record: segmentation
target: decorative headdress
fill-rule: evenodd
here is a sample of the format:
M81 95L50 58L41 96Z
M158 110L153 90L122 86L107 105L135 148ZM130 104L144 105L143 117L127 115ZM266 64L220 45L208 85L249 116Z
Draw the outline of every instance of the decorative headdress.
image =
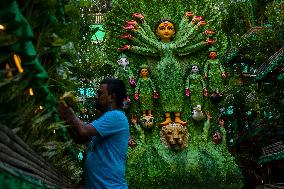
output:
M145 68L148 69L149 69L149 66L147 64L143 64L140 66L140 70Z

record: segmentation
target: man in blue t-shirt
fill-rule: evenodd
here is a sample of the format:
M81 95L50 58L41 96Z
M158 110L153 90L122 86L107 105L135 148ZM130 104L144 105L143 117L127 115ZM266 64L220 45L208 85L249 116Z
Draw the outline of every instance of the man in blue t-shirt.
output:
M59 103L58 111L61 115L74 129L78 139L82 142L91 140L91 148L87 155L85 165L85 187L88 189L127 189L128 187L125 178L125 174L127 154L129 134L129 123L123 111L121 111L123 101L126 97L126 91L124 83L120 80L114 79L104 79L101 83L96 95L96 109L102 112L102 116L90 124L84 126L84 122L78 118L71 108L70 108L64 103Z

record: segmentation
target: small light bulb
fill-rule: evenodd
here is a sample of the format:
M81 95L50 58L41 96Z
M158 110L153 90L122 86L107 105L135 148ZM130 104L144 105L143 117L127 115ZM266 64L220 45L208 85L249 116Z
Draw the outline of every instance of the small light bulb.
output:
M30 96L34 96L34 93L32 88L29 88L29 94Z
M1 23L0 26L0 30L5 30L6 29L5 26L4 27Z

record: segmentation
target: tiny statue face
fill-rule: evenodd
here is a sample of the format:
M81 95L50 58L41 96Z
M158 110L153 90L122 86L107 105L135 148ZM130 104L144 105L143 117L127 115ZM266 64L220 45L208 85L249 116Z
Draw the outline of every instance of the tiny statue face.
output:
M143 68L142 70L141 68L140 75L140 76L144 78L148 76L148 69L147 68Z
M140 120L141 125L146 129L150 129L154 127L154 117L150 116L143 116Z
M129 63L129 60L125 57L120 58L117 62L118 64L125 68Z
M156 30L156 34L160 37L162 41L170 41L172 36L176 33L175 32L174 26L171 22L167 21L165 21L160 24L159 25Z
M217 52L213 51L212 50L209 54L209 57L212 59L216 59L217 55Z
M219 131L215 131L213 135L213 140L214 144L218 145L219 144L221 143L221 139L222 139L221 135Z
M193 66L192 67L192 71L190 72L194 73L198 73L199 71L198 67L195 65Z

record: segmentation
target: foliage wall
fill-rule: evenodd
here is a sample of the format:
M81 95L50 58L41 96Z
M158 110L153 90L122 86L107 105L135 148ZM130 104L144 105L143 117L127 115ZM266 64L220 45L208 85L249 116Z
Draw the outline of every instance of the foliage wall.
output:
M0 38L0 44L1 54L0 58L1 68L1 105L0 111L1 123L9 127L37 152L50 162L65 175L77 183L81 178L82 170L77 155L82 150L82 146L73 143L68 134L68 126L60 120L59 116L56 109L57 103L57 99L67 91L75 91L80 85L80 78L84 79L88 78L93 79L95 75L89 72L91 71L95 72L95 63L101 65L102 59L97 50L93 50L89 35L91 18L88 13L81 18L81 11L93 5L78 1L40 1L7 1L0 2L1 8L0 21L1 25ZM84 50L89 52L87 61L85 52L81 54ZM80 113L80 107L75 104L74 106ZM15 57L15 53L19 57L16 61ZM87 39L83 36L89 36Z
M159 123L163 122L164 116L159 99L154 102L154 111L155 127L152 129L145 129L139 121L141 115L141 111L137 101L134 100L134 90L130 88L129 93L131 101L130 107L128 113L129 118L133 117L137 117L138 121L138 125L132 124L132 134L137 146L129 149L129 157L127 167L127 178L131 188L169 188L204 188L209 185L213 188L242 188L242 177L239 169L232 155L229 153L225 142L220 145L215 145L212 141L211 137L214 130L219 128L217 117L222 104L213 103L208 99L205 100L205 109L211 113L213 118L211 124L211 128L206 127L203 121L196 123L191 118L191 109L190 102L185 96L184 99L182 118L189 123L187 127L189 134L188 147L178 152L173 151L165 146L161 141ZM215 46L218 50L219 58L226 61L227 51L232 45L232 41L230 41L230 34L223 30L222 26L226 17L229 14L226 2L208 1L156 1L139 1L135 2L123 1L115 2L112 9L107 15L105 19L106 38L105 41L105 51L108 55L108 61L119 71L117 61L122 53L116 50L124 44L132 44L131 40L120 39L118 36L128 32L123 29L126 20L133 20L132 14L137 12L143 14L152 31L155 31L158 21L162 18L170 19L175 25L176 31L179 32L179 23L186 11L191 11L196 15L200 15L204 16L204 20L209 22L205 29L211 29L217 32L216 38L219 40ZM150 77L155 81L159 76L156 71L155 68L159 61L159 57L157 58L149 56L135 54L127 51L123 51L130 61L129 67L133 72L136 79L139 78L139 66L143 64L148 64L150 68ZM197 52L178 59L182 65L184 81L189 72L189 70L193 64L200 65L202 74L204 64L208 58L208 47ZM226 142L226 131L221 135ZM173 71L172 79L176 78ZM135 37L135 33L130 33Z

